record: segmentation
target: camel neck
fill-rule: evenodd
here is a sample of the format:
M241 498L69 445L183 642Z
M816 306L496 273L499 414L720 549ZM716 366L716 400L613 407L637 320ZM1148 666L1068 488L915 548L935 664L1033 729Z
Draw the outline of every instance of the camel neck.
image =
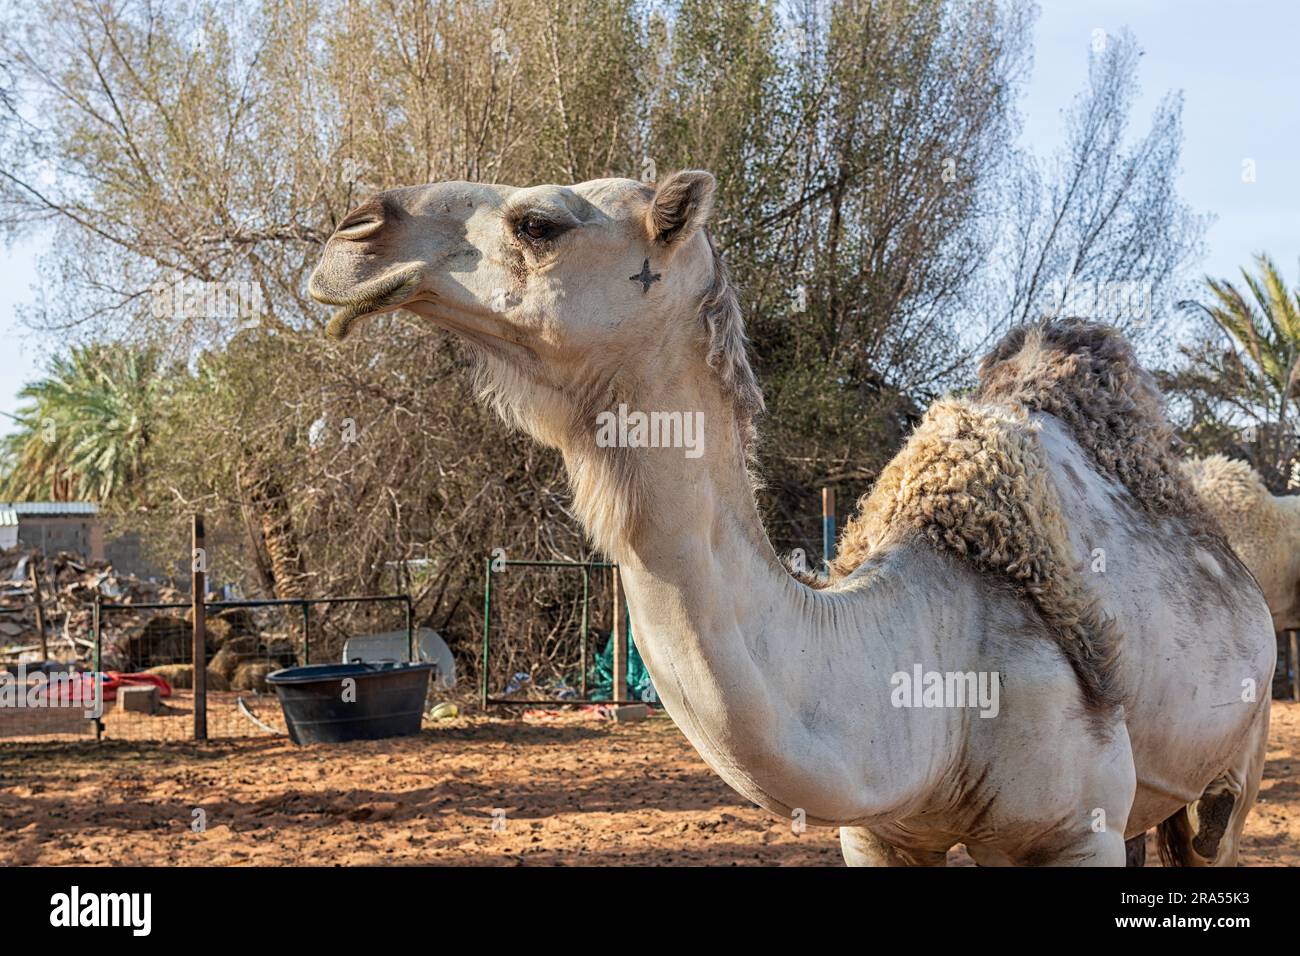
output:
M643 449L637 462L638 525L609 545L621 568L636 643L665 706L707 762L738 791L776 813L803 812L811 822L859 822L894 813L912 797L911 782L882 775L880 788L871 788L872 761L894 759L883 738L876 754L862 743L865 728L897 725L899 713L890 713L889 673L913 666L919 652L908 649L908 637L925 632L922 605L891 584L831 592L815 591L792 577L781 564L763 530L735 424L719 406L705 416L727 426L706 434L703 453L694 459L673 448Z

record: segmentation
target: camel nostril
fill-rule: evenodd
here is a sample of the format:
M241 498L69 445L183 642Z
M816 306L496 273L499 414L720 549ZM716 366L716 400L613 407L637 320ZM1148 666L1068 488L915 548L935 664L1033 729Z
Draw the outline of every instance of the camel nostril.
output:
M365 203L350 212L336 228L333 235L350 240L359 240L370 236L382 229L386 217L383 203L377 198Z
M366 217L350 217L335 230L335 237L356 241L367 238L373 235L383 227L384 223L383 218L368 216Z

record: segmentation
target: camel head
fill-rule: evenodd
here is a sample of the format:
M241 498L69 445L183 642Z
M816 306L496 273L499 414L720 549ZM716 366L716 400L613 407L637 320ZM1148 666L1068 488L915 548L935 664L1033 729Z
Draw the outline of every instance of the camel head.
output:
M703 171L681 171L652 186L624 178L524 188L464 182L448 182L382 191L345 216L329 239L308 286L312 297L335 308L327 333L340 339L369 317L403 308L462 339L479 363L481 392L508 420L567 453L583 432L591 433L595 414L623 403L653 407L673 399L708 402L681 386L689 382L726 399L722 404L743 430L762 403L745 355L740 312L723 267L704 229L713 205L714 177Z

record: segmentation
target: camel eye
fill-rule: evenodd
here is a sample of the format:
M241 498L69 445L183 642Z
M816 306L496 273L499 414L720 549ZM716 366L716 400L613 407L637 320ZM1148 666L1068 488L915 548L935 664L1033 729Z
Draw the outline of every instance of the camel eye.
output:
M540 242L552 238L557 232L555 224L541 218L533 216L528 216L521 220L516 228L516 234L521 238L534 242Z

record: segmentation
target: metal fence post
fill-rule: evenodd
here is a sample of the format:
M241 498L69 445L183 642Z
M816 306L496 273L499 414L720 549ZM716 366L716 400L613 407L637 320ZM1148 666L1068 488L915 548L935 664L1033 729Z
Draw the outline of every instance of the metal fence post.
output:
M611 698L615 704L627 701L628 653L628 643L624 623L622 589L619 568L615 565L611 570L613 603L612 614L612 675Z
M488 701L489 628L490 624L491 601L492 558L488 557L485 561L484 614L482 660L480 688L481 705L486 709Z
M101 618L102 596L97 587L92 615L93 643L93 660L92 691L96 696L97 707L100 712L95 718L95 735L97 743L102 740L104 706L102 697L103 691L101 660L102 639L101 634Z
M1298 632L1293 629L1287 632L1288 636L1291 686L1290 687L1292 699L1300 702L1300 642L1297 637Z
M198 741L207 741L206 700L206 605L206 559L204 535L204 519L200 513L192 516L192 656L194 707L194 738Z
M310 602L304 599L302 603L303 629L303 643L304 665L310 664Z
M413 625L413 613L412 602L409 593L405 595L405 620L407 633L408 647L408 662L415 662L417 659L415 647Z
M38 562L34 560L30 562L30 580L42 662L47 661L49 656L43 600L38 569Z
M580 645L580 696L585 699L588 695L588 685L587 646L589 627L590 570L585 565L582 569L583 587Z

